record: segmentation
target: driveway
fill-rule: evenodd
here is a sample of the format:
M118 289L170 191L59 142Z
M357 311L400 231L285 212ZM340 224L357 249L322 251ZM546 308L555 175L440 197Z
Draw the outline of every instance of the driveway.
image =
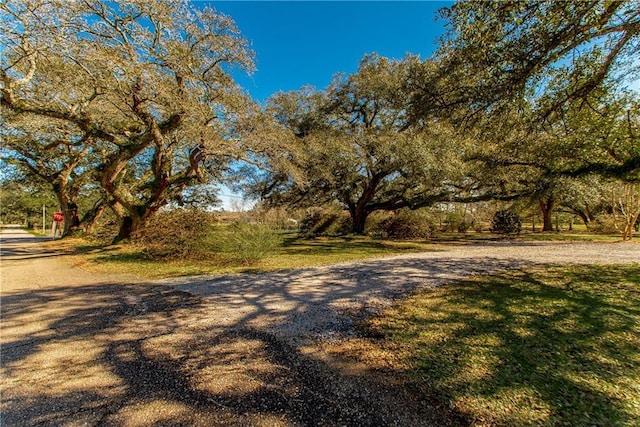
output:
M628 244L501 243L444 247L439 251L323 267L264 274L181 278L148 283L126 276L97 276L71 266L63 255L46 250L46 244L16 228L6 228L1 235L1 324L2 426L59 425L107 425L132 426L189 425L464 425L469 421L449 408L446 399L437 396L423 397L404 386L400 373L377 371L349 360L338 360L323 352L317 343L354 334L353 321L386 306L408 292L473 275L545 263L640 263L640 245Z

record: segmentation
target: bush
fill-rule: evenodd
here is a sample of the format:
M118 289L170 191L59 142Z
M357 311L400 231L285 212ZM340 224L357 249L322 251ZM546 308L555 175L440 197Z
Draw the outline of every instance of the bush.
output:
M234 224L218 229L212 236L214 246L221 256L232 262L247 266L253 265L270 254L277 247L283 242L277 231L267 225L263 224L234 223Z
M599 234L619 234L620 232L618 228L616 228L616 223L615 218L611 215L601 215L592 222L588 227L589 231Z
M434 236L437 228L433 219L428 211L412 211L408 209L404 209L397 212L393 215L381 221L372 228L371 235L382 238L403 239L410 239L429 238Z
M211 225L214 219L211 213L193 209L188 210L179 209L165 212L160 212L152 217L144 227L133 236L133 240L143 246L142 252L151 259L178 258L204 258L210 255L210 249L205 242L211 230Z
M492 223L491 231L498 234L509 235L519 235L522 229L522 225L520 217L515 213L509 210L500 210L495 213L493 218Z
M333 211L326 212L321 208L311 208L306 214L300 222L300 229L299 233L301 237L309 238L311 237L345 235L351 231L351 219L347 212L342 211L332 212Z

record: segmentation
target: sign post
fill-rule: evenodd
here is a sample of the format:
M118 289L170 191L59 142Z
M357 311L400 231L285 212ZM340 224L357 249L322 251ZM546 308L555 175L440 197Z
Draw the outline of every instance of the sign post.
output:
M58 211L53 214L53 218L51 234L54 238L58 235L62 238L62 224L64 220L64 215L62 212Z

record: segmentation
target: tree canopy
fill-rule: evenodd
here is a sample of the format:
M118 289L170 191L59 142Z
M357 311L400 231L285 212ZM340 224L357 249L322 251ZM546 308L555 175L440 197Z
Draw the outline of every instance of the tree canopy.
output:
M107 203L121 219L120 238L125 238L162 206L179 196L188 185L207 180L208 173L215 173L234 149L227 141L229 118L240 112L249 101L230 75L231 66L252 70L252 53L231 19L208 8L198 9L188 2L106 2L98 0L76 1L4 1L1 10L6 29L0 39L6 55L2 71L2 102L12 113L62 121L75 128L75 140L88 148L94 163L82 167L93 169L96 179L107 196ZM15 128L19 123L5 120L5 133L13 138L30 139L33 135ZM42 153L32 152L34 159Z
M526 198L554 205L558 187L616 178L633 186L640 182L640 97L626 83L640 76L640 8L637 1L460 1L440 12L450 27L436 54L426 60L412 55L392 60L373 54L365 56L354 74L336 76L325 90L309 88L273 95L263 107L252 100L233 79L233 69L253 71L253 54L231 18L187 1L130 2L41 0L10 0L0 3L2 60L2 158L35 182L49 184L65 214L66 233L91 222L107 207L116 214L121 225L116 240L128 238L166 204L215 203L211 190L230 172L256 196L275 204L306 206L337 202L350 212L354 232L363 233L367 216L378 210L414 209L442 202ZM594 203L572 200L571 205L582 212Z

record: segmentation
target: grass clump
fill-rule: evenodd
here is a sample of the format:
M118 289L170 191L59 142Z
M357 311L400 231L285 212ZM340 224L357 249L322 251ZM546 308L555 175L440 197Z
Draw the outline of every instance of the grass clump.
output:
M228 226L217 227L216 231L209 237L209 241L219 257L224 261L225 260L232 264L239 264L243 266L251 266L256 264L261 260L269 255L282 244L282 238L278 231L265 224L234 223Z
M442 396L475 425L534 425L538 426L637 425L640 415L640 265L630 266L594 266L558 267L547 271L513 272L465 281L418 294L371 322L370 327L387 338L381 345L409 372L412 380L425 394Z

